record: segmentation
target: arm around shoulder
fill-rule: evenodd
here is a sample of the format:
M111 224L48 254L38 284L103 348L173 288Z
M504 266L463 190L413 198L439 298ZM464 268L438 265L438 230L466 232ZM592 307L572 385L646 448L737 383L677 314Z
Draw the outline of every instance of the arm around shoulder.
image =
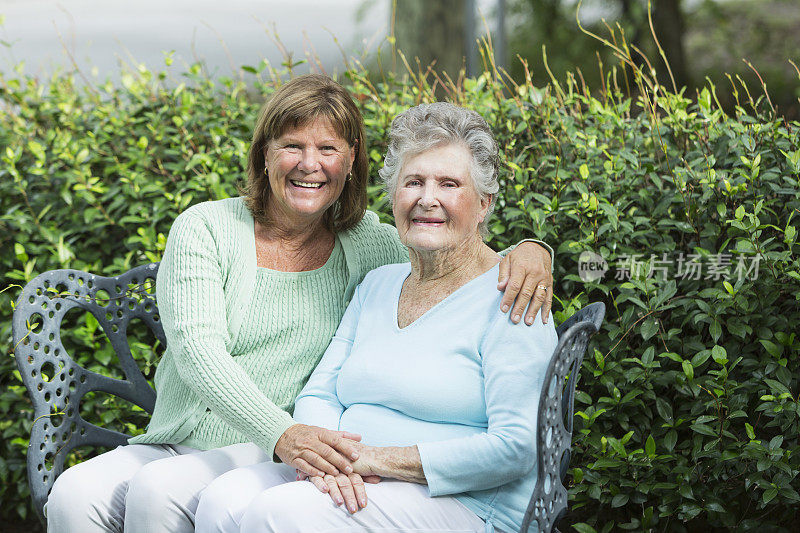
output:
M409 261L408 249L400 240L396 228L392 225L380 222L379 217L375 212L368 210L358 225L349 232L358 251L362 256L365 267L364 274L373 269L387 264L404 263Z

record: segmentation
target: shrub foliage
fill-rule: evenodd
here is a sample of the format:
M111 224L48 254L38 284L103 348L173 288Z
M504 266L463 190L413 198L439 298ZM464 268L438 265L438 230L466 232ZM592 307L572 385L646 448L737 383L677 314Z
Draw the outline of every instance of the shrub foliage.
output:
M616 529L678 531L712 528L788 530L800 500L800 403L799 324L800 272L796 222L800 207L800 124L777 120L766 102L740 87L743 100L732 117L720 111L713 85L705 88L694 100L639 81L640 90L631 96L613 82L624 73L612 71L595 97L572 78L539 88L530 82L515 86L493 71L439 87L437 95L479 111L493 127L502 149L501 195L492 225L492 244L500 248L533 234L557 248L554 311L558 322L591 301L605 301L608 316L582 367L576 406L574 446L570 475L571 512L562 527L584 532ZM3 270L0 329L0 408L11 415L0 421L0 521L30 517L24 459L33 412L13 362L9 316L20 285L47 269L74 268L109 276L160 258L172 220L195 202L236 195L258 106L278 83L265 65L244 68L254 80L209 79L198 64L190 67L179 84L144 68L123 74L121 85L83 86L70 75L57 75L43 83L29 76L0 77L0 262ZM392 117L409 106L434 99L433 76L417 73L395 78L352 69L344 77L365 114L373 178L377 177ZM90 315L74 315L65 341L74 357L97 372L115 376L113 352ZM146 423L146 415L117 398L99 395L86 400L84 418L136 434ZM130 340L143 371L151 377L161 350L144 331L134 330ZM602 257L609 269L602 278L583 282L578 258L587 251ZM374 180L370 188L371 207L392 220L383 194ZM78 449L71 461L80 461L87 451Z

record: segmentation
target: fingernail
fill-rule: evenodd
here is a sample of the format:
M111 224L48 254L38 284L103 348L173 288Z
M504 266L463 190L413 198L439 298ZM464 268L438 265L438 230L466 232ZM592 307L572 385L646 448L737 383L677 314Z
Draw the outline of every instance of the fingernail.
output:
M353 472L353 468L349 465L348 464L345 468L345 473L347 474L351 474Z
M347 507L349 508L350 513L355 513L356 511L356 510L355 506L351 505Z
M503 313L507 312L509 310L509 306L507 305L503 305L501 310L502 310Z
M533 319L529 317L528 316L525 321L528 326L532 325L533 321Z
M366 505L366 503L363 499L359 499L359 504L363 509Z
M343 504L343 500L341 498L337 498L336 501L337 505L341 505Z
M359 456L357 452L353 452L351 455L352 460L357 460Z
M513 316L515 317L513 318L514 322L519 322L520 318L521 320L521 315L518 314Z

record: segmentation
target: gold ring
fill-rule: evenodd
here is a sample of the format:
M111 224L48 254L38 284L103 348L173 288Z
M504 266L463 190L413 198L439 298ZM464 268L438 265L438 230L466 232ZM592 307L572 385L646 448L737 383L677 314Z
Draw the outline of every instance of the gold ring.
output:
M536 288L538 289L542 289L546 291L547 291L547 286L543 285L540 285Z

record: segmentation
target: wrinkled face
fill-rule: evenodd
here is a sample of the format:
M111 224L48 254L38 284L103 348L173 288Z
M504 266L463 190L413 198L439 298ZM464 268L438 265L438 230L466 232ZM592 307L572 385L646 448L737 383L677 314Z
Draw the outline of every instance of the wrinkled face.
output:
M438 251L456 248L479 235L478 226L486 215L491 198L481 198L475 187L470 174L471 155L464 145L449 144L434 148L407 159L401 168L394 197L393 209L396 225L402 242L410 248L420 251Z
M281 136L269 141L265 156L265 161L271 192L266 209L274 216L287 220L307 221L321 219L326 210L337 201L344 187L346 176L352 167L355 155L355 147L351 147L346 140L340 137L327 119L318 119L308 124L286 130Z

